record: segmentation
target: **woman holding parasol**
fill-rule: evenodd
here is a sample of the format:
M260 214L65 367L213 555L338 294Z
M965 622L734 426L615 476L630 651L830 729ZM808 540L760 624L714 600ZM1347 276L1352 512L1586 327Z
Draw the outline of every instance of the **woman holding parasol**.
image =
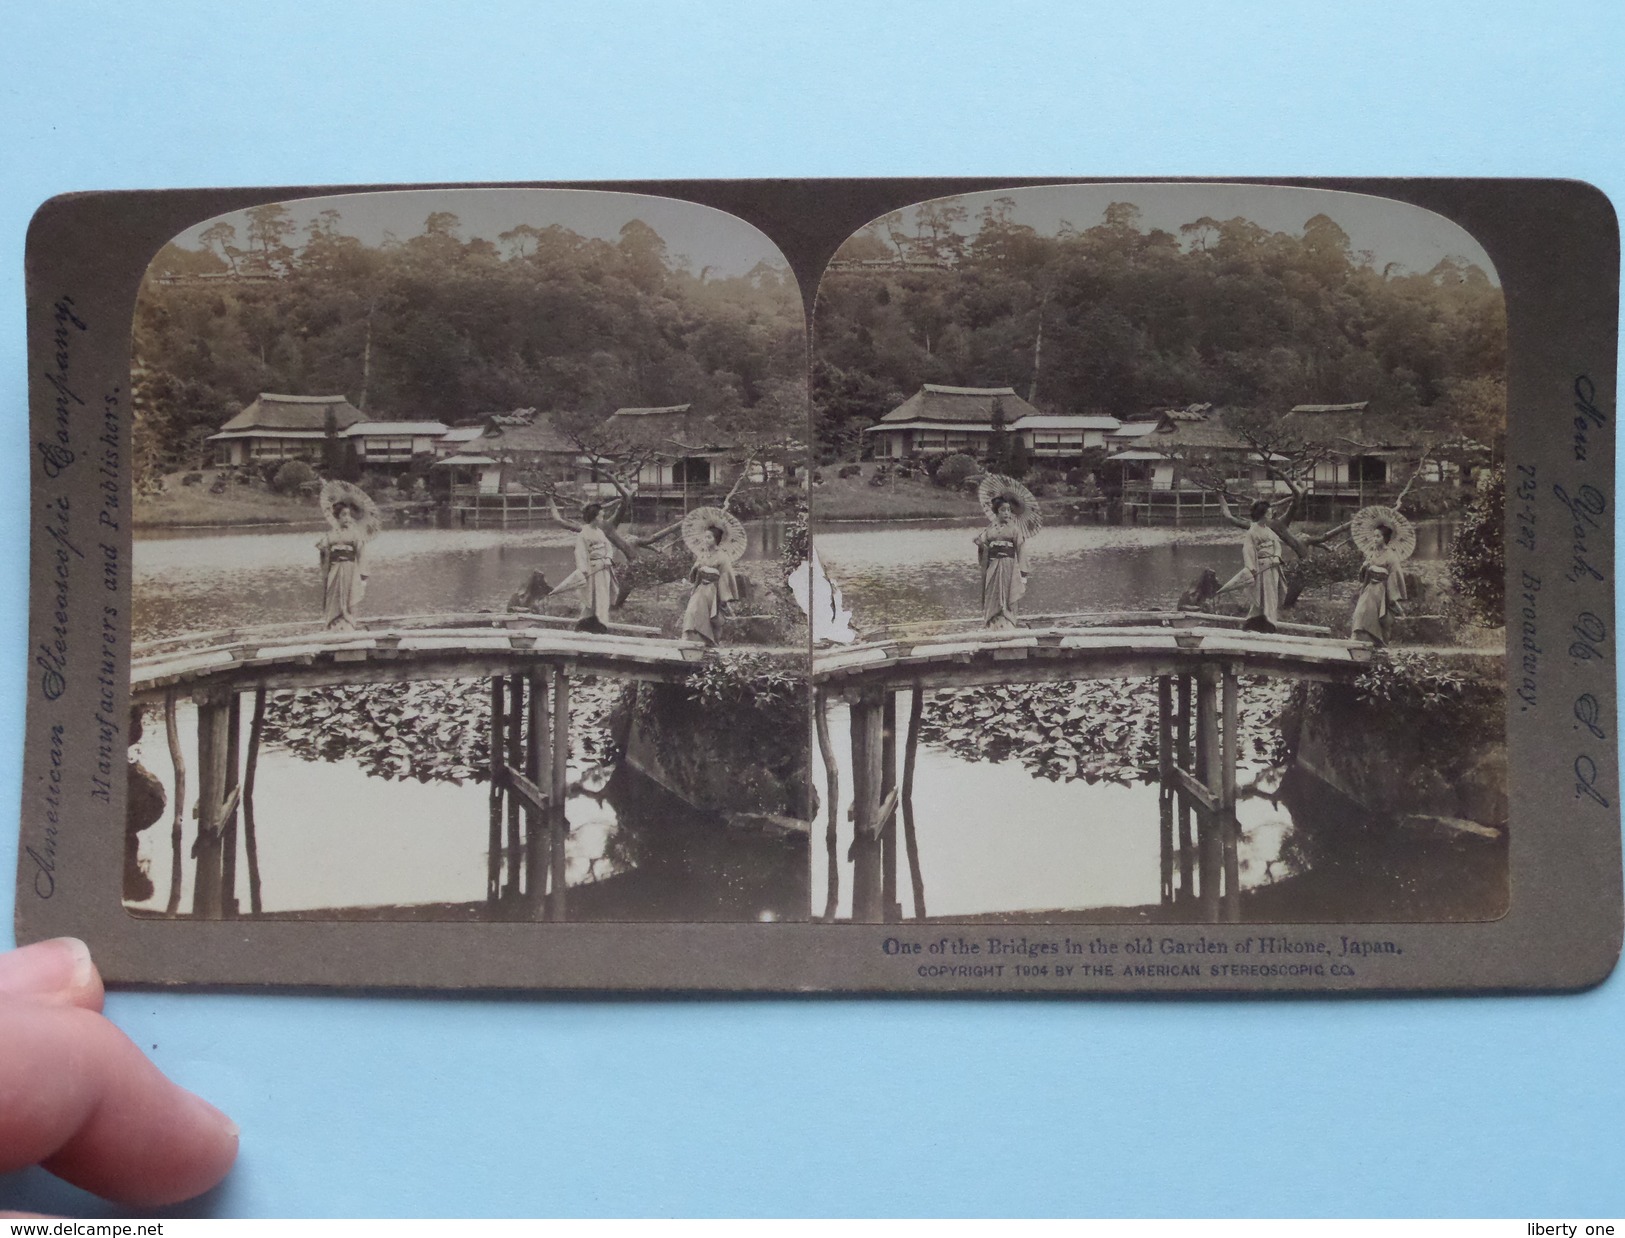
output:
M322 485L319 502L329 527L317 544L324 584L324 622L329 629L352 630L357 626L355 613L364 595L366 578L366 546L382 527L379 512L371 497L352 483L330 479Z
M1029 576L1026 543L1041 527L1041 515L1036 499L1021 483L999 474L986 474L978 486L978 500L990 523L977 537L978 559L982 574L982 606L985 625L991 630L1020 627L1018 605L1025 593Z
M1284 548L1281 538L1270 524L1271 506L1267 499L1259 498L1252 503L1249 513L1250 523L1243 540L1244 569L1229 584L1245 583L1248 590L1248 614L1243 624L1246 631L1276 632L1280 619L1279 611L1286 592L1284 573Z
M1411 522L1392 507L1372 506L1361 509L1352 520L1350 531L1351 539L1364 556L1361 577L1362 586L1351 619L1352 638L1367 640L1380 649L1388 643L1392 617L1400 612L1399 604L1406 598L1402 566L1415 549L1415 530Z
M582 508L583 523L576 540L574 552L576 570L551 592L557 593L579 585L581 589L581 614L575 626L577 630L601 633L608 632L609 613L614 596L614 548L603 527L608 518L601 504L592 501Z
M746 532L740 521L722 508L707 506L688 512L682 523L682 538L696 561L688 577L694 587L681 621L681 634L684 639L695 639L712 646L720 643L717 618L729 613L727 608L740 594L734 566L746 549Z

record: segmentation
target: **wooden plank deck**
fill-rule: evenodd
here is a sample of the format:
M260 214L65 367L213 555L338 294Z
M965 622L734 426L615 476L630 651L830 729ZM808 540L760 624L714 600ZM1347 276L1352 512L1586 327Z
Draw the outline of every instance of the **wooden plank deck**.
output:
M813 679L838 696L869 687L898 686L938 687L1185 674L1204 664L1222 663L1238 673L1266 673L1313 679L1348 679L1370 663L1375 653L1366 643L1282 632L1263 634L1228 627L1103 625L1094 627L1038 627L999 631L947 631L871 642L813 654Z
M548 627L517 628L479 626L338 632L233 631L225 642L200 647L195 636L187 648L172 648L177 642L159 642L160 649L132 659L131 691L136 700L156 698L173 687L188 690L210 682L237 688L281 688L351 683L460 678L519 673L537 662L565 664L583 673L630 679L679 680L704 659L707 647L694 642L616 632L598 634Z
M998 631L934 624L914 632L813 653L812 678L833 696L848 696L864 689L955 687L994 684L1190 674L1202 665L1223 665L1236 674L1267 674L1313 680L1348 680L1381 656L1366 642L1333 638L1320 629L1258 633L1235 627L1161 622L1167 616L1148 611L1147 617L1160 622L1032 627ZM1427 647L1415 651L1463 659L1503 660L1501 649Z

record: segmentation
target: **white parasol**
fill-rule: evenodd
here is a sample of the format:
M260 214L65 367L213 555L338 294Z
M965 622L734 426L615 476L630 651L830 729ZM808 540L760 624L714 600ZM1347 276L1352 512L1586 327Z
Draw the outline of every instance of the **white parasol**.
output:
M1416 548L1416 532L1413 523L1396 509L1388 506L1375 505L1363 508L1351 519L1350 538L1363 555L1370 558L1386 551L1394 553L1401 560L1408 559ZM1384 527L1391 531L1391 540L1385 541L1382 531Z
M1037 500L1027 488L1019 482L1004 475L989 473L983 476L978 486L978 501L990 521L995 518L994 502L1002 498L1010 503L1010 515L1020 526L1024 535L1030 538L1042 528L1042 514Z
M381 514L373 500L363 489L349 482L333 479L323 483L319 497L319 504L328 525L336 530L339 526L337 511L340 506L349 505L356 514L354 525L364 537L371 538L380 531L382 524Z
M747 549L747 532L739 519L722 509L711 505L693 509L682 520L681 533L684 543L700 564L710 565L725 561L729 563L737 562Z

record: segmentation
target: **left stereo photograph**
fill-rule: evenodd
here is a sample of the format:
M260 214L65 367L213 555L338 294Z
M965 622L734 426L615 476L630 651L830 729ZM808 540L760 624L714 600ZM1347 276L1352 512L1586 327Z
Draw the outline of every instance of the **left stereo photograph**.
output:
M808 619L790 587L805 554L805 326L799 289L778 249L750 224L713 208L659 197L559 189L378 192L269 202L198 221L157 250L138 289L131 340L129 717L110 719L127 788L122 889L106 891L134 917L492 921L769 921L808 917Z

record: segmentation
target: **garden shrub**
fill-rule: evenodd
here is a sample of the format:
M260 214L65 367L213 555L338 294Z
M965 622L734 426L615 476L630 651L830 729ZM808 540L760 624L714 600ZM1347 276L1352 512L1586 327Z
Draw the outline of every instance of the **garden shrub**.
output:
M968 479L981 471L980 467L974 458L962 453L956 453L945 458L939 466L933 479L938 486L949 488L957 488L963 485Z
M272 488L279 494L288 495L298 492L306 483L317 480L316 471L307 463L301 460L289 460L279 466L271 481Z

